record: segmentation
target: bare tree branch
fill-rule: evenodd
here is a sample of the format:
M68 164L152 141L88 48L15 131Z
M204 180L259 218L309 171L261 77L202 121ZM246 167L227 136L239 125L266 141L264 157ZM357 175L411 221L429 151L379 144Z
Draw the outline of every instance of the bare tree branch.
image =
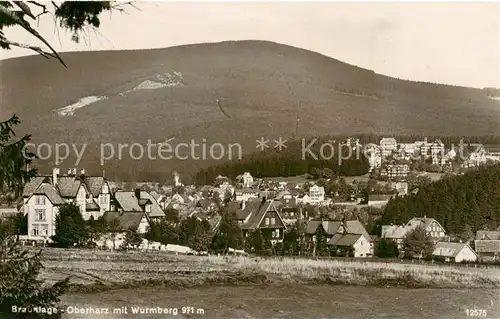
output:
M59 60L59 61L66 69L67 66L56 51L52 47L36 30L32 28L30 24L25 20L21 18L18 12L10 10L9 8L0 5L0 13L2 13L7 17L8 17L16 24L23 28L31 34L38 39L48 47L52 53L49 56L53 57ZM40 48L35 46L31 46L21 45L18 43L13 42L12 46L25 47L40 53L46 57L48 52L44 51ZM10 41L6 39L0 39L5 44L9 44Z
M58 56L53 53L49 52L46 51L39 47L20 43L12 41L5 39L0 39L0 43L25 49L31 50L36 52L44 57L48 59L50 58L54 58L58 59Z

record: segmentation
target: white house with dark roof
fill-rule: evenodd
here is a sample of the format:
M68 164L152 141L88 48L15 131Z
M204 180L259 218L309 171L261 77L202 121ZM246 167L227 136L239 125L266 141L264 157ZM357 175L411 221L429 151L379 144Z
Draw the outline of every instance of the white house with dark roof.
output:
M76 169L69 169L67 175L60 175L60 168L54 168L52 176L39 176L34 178L26 184L23 190L23 205L22 210L24 214L28 216L28 240L43 241L48 241L51 236L55 234L55 221L60 206L66 203L74 203L78 205L84 219L88 220L91 216L96 219L102 216L104 212L110 210L110 188L106 179L101 176L85 176L85 172L82 168L80 175L76 175Z
M468 244L464 243L442 242L438 242L432 254L433 258L443 260L446 262L454 262L458 263L463 262L474 262L478 260L478 256L476 253Z
M374 250L374 246L371 237L361 223L357 220L338 221L322 220L310 220L306 226L306 234L312 237L313 241L316 241L316 233L321 226L327 237L328 241L327 243L332 247L336 247L340 249L351 248L353 249L354 257L369 257L373 256Z
M110 249L116 249L123 245L128 230L135 231L141 234L145 234L147 232L149 225L148 215L142 211L108 211L103 214L103 219L109 223L115 220L117 222L116 229L112 232L105 234L98 240L97 245L101 247L106 247Z

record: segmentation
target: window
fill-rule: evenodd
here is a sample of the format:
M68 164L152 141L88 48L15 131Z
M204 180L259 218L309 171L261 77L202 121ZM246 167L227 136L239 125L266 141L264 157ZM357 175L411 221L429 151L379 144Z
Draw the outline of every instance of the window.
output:
M145 207L145 211L149 213L150 211L151 213L151 205L149 204L148 203Z
M291 211L290 216L293 217L294 215L293 211L292 213Z
M47 224L43 224L42 226L41 224L41 234L45 236L48 236L48 226Z
M265 225L269 225L269 218L265 218Z
M45 196L43 195L37 195L36 198L36 204L39 205L45 205Z
M45 221L45 210L43 209L36 209L35 212L35 221Z
M280 236L280 230L278 229L276 229L276 238L279 238Z
M276 223L275 218L271 218L271 224L274 225Z
M31 231L32 236L38 236L39 234L39 232L38 225L32 225L32 233Z

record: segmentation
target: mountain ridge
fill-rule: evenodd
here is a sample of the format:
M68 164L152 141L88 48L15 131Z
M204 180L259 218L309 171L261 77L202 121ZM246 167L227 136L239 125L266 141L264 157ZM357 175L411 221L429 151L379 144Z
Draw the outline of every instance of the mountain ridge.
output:
M112 51L73 52L61 54L70 69L64 69L55 61L36 56L20 57L0 61L2 69L0 109L3 117L16 113L23 122L20 131L32 133L35 143L63 143L88 144L94 147L102 143L132 143L161 142L171 135L183 140L207 138L213 142L226 143L237 141L250 151L255 151L255 140L263 136L269 139L280 137L289 138L295 133L296 117L300 117L298 136L362 133L388 134L471 135L500 135L500 106L498 102L488 98L483 90L443 84L436 84L397 79L346 63L319 53L273 42L248 40L186 45L160 49ZM190 163L179 161L149 163L123 159L113 164L111 171L119 175L123 172L120 163L134 170L171 172L172 168L184 167L189 171L208 165L210 161ZM92 95L109 97L73 110L74 115L62 116L56 111ZM158 77L175 71L182 75L183 84L150 88ZM95 151L83 160L82 166L95 166L96 156ZM49 161L37 163L47 167L55 163ZM133 90L145 82L142 88Z

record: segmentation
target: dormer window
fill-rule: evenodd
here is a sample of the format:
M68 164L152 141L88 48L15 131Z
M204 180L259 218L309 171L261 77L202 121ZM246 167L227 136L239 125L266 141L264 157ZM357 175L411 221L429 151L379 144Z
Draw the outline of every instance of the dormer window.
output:
M151 211L151 205L150 204L146 204L145 207L145 211L148 213L152 212Z

